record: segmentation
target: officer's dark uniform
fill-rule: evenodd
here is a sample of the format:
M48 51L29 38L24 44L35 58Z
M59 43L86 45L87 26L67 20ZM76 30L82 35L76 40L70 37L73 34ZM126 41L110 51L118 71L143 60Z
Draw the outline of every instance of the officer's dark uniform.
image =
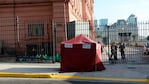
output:
M114 60L117 60L117 47L114 42L111 46L111 54L110 61L114 55Z
M121 58L124 59L125 59L125 51L124 53L125 45L124 44L120 44L119 48L121 53Z

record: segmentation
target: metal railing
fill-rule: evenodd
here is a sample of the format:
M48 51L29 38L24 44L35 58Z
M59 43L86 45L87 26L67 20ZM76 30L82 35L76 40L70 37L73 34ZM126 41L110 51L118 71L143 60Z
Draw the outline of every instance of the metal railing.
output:
M84 34L89 37L90 37L91 34L90 29L89 22L77 21L70 22L66 25L63 23L58 23L53 20L51 20L43 18L21 18L17 17L15 18L0 18L0 52L1 56L15 56L19 62L53 62L60 61L60 43L64 41L68 40L80 34ZM117 56L118 60L115 62L120 63L149 63L149 55L144 55L144 45L147 41L147 37L149 36L148 32L149 30L149 23L147 22L140 22L140 23L129 25L113 25L102 27L104 28L98 31L97 32L96 41L101 41L103 46L104 46L104 51L102 54L102 61L105 63L109 63L109 57L111 54L111 43L113 42L117 43L117 48L121 42L125 43L126 48L125 49L125 53L126 59L124 60L121 59L121 55L119 51L119 48L117 50ZM94 40L96 39L92 38L90 38Z

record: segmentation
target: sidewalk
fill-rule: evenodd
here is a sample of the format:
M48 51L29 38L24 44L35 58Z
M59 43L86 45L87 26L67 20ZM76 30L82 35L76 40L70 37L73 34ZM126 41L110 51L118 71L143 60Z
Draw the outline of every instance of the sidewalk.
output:
M149 65L139 65L121 64L105 64L106 70L101 71L85 72L75 72L63 73L59 73L60 65L59 63L51 64L33 63L0 63L1 68L0 69L0 77L15 77L32 78L52 78L67 79L92 80L101 80L118 81L123 81L140 82L149 82Z

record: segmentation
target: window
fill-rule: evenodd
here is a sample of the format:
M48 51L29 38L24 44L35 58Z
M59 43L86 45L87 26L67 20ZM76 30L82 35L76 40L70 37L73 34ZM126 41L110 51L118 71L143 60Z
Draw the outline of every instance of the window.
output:
M44 24L28 24L28 35L31 36L43 36L44 34Z

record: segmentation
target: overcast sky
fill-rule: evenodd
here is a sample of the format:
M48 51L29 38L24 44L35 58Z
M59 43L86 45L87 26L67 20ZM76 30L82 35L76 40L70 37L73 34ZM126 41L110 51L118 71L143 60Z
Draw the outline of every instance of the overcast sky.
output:
M126 19L130 16L129 15L133 14L136 15L137 19L138 17L138 21L144 21L149 20L149 0L94 0L94 19L100 20L98 19L108 18L109 23L112 23L117 21L117 19Z

